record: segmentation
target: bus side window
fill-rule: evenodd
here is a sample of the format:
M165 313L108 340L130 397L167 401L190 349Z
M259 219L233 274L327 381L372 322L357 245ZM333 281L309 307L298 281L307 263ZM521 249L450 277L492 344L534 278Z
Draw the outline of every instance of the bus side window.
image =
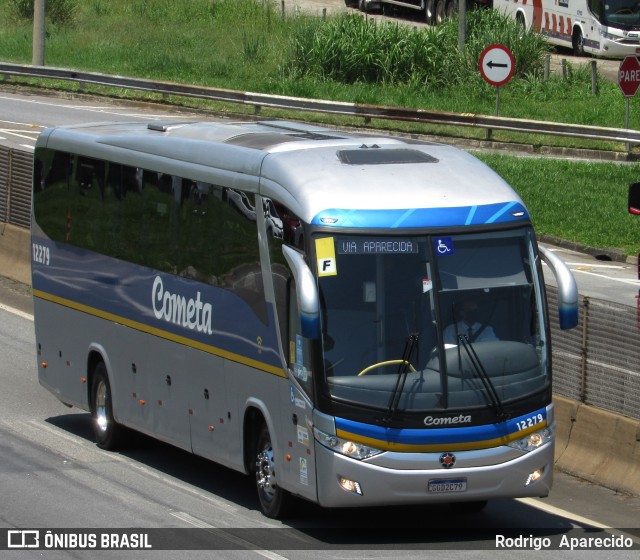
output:
M140 261L142 244L140 223L143 215L142 188L142 172L136 168L120 165L119 172L115 174L117 178L116 186L116 197L119 202L117 210L120 226L116 235L118 244L117 257L137 263Z
M43 148L37 148L35 155L37 173L34 182L34 209L36 222L49 238L58 242L68 241L69 229L68 219L69 203L69 184L71 179L72 163L72 157L66 152L57 152Z
M180 196L181 201L179 231L182 253L177 256L177 274L199 280L229 291L244 300L263 323L267 325L267 315L260 261L254 194L210 184L183 180Z
M177 250L177 228L175 206L172 190L174 182L172 176L160 173L144 170L142 176L142 183L143 217L140 226L141 230L141 255L144 259L144 264L158 270L171 273L176 273L175 263Z
M108 220L104 219L103 195L105 179L105 161L78 156L75 159L72 186L70 190L71 198L69 210L69 217L70 231L69 240L75 245L97 251L104 251L103 243L111 233L105 230L108 225Z
M600 19L603 13L603 4L602 0L589 0L588 5L590 10L594 15L598 19Z
M291 273L284 257L282 249L283 244L291 245L303 251L302 221L293 212L283 205L270 199L264 199L263 206L269 209L272 221L266 220L266 226L269 230L267 237L269 248L271 272L275 295L276 311L276 317L285 356L290 354L287 348L287 325L289 321L289 300L288 291L290 287ZM271 227L275 221L276 228Z

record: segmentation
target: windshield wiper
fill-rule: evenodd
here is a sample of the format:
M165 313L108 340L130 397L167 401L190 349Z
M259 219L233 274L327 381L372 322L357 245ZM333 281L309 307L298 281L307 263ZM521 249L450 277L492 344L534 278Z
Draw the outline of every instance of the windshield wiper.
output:
M397 374L396 382L390 398L387 410L381 422L388 425L392 420L398 406L411 365L411 357L415 349L418 349L419 333L411 333L407 339Z
M494 384L485 369L475 350L475 349L468 335L458 332L457 336L460 344L465 350L468 358L473 370L480 379L491 402L495 409L497 416L502 420L506 419L507 415L505 412L502 402L498 394Z

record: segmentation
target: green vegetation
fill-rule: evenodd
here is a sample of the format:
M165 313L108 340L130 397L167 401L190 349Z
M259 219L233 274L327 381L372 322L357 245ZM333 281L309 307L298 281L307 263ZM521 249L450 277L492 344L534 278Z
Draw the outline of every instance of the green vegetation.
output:
M296 28L292 43L293 48L289 68L294 76L322 78L349 84L361 82L413 87L416 91L425 87L432 90L454 86L466 87L483 83L478 70L478 61L484 48L492 42L499 42L510 46L517 61L517 76L524 78L535 73L542 68L544 55L550 50L541 35L527 34L521 36L518 27L497 12L483 10L471 12L467 20L467 41L464 53L460 53L457 46L457 21L449 21L437 27L424 27L419 30L394 23L376 23L357 16L335 18L325 21L318 19L309 20Z
M515 53L517 76L500 90L500 114L504 116L615 127L624 126L625 101L617 85L598 76L598 94L592 95L591 75L587 65L569 66L566 79L557 74L543 80L543 61L549 49L537 34L521 34L515 23L487 10L469 13L466 53L457 51L457 21L435 28L407 26L397 22L375 23L358 16L319 18L297 13L285 3L287 17L281 17L280 2L261 0L48 0L46 65L239 90L466 113L495 114L496 89L484 83L476 65L483 47L498 42L506 45ZM640 178L637 165L592 164L516 158L501 156L481 156L519 191L532 212L539 232L599 247L618 247L631 254L640 249L640 220L626 215L626 185ZM30 63L32 26L29 16L33 0L0 0L0 61ZM624 150L623 144L492 131L495 141ZM374 120L371 126L413 134L434 134L484 139L486 131L412 123L388 123ZM361 119L263 109L261 115L320 121L329 124L360 126ZM83 92L164 101L160 95L87 86ZM206 109L248 112L253 108L178 98L169 101ZM631 127L640 129L640 108L636 97L631 104ZM76 90L78 85L59 82L52 87ZM17 83L44 85L42 81L24 80Z
M72 23L74 19L74 15L77 8L77 4L76 0L46 0L46 12L47 16L52 23L63 25L68 25ZM31 19L34 9L34 0L10 0L10 6L14 15L21 19L26 20Z
M627 212L627 189L629 184L640 180L638 165L559 160L542 158L514 157L495 154L475 154L509 182L522 198L530 212L538 234L569 240L591 247L603 249L617 248L627 255L636 255L640 250L640 219Z
M479 54L486 45L501 41L515 53L517 77L501 89L501 115L604 126L623 126L625 111L624 99L616 85L599 78L599 95L591 95L591 76L586 67L570 67L566 80L556 74L543 81L543 59L548 47L537 34L520 34L517 26L494 11L484 10L469 13L467 48L463 55L457 50L457 21L436 28L414 27L397 22L375 23L358 15L321 18L295 12L289 6L283 19L279 3L272 0L191 0L185 3L168 0L48 0L49 7L61 4L73 13L62 21L48 21L46 51L46 65L260 92L489 115L495 112L495 88L483 82L477 67ZM0 60L29 64L31 60L32 25L18 5L32 4L32 0L0 0L0 21L8 23L0 27ZM640 127L640 111L631 111L632 126ZM498 140L511 140L509 133L496 132ZM461 129L437 131L446 134L459 134ZM481 138L484 131L469 131Z

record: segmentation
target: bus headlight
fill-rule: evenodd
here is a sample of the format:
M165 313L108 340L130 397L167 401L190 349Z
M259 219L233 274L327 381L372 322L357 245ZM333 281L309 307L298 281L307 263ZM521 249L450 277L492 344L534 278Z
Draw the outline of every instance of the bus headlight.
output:
M544 429L530 434L522 439L519 439L508 444L510 447L524 451L532 451L553 440L553 431L549 428L544 428Z
M384 452L381 450L340 438L334 435L327 434L315 427L313 429L314 436L318 442L328 449L354 459L362 460Z
M618 41L622 38L621 37L611 34L610 33L601 31L600 33L604 40L605 39L613 42Z

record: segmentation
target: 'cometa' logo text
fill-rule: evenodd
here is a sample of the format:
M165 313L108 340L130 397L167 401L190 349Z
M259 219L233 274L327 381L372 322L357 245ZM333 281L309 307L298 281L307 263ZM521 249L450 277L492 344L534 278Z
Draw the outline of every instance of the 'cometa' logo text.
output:
M424 419L424 424L427 426L431 426L446 425L457 424L470 423L472 420L471 415L466 415L460 414L459 416L451 417L440 417L426 416Z
M163 283L161 277L156 276L152 289L152 305L155 317L157 318L189 329L208 334L212 334L212 304L201 302L201 293L198 291L195 299L187 299L184 295L174 294L164 289Z

